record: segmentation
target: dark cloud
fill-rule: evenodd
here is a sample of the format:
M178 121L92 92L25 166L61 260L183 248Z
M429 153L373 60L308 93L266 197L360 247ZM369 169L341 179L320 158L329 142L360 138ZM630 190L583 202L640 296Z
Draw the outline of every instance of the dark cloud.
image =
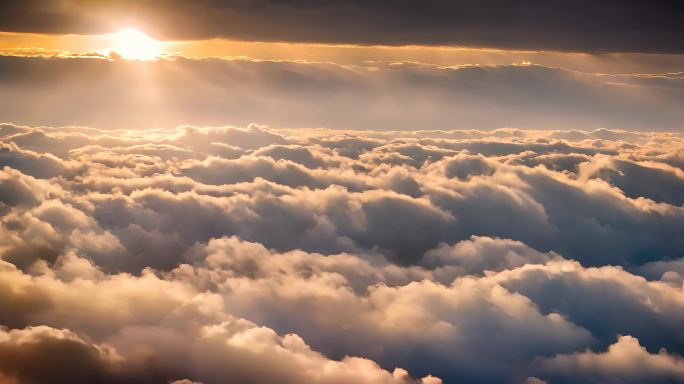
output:
M37 327L23 330L14 330L10 331L0 330L0 380L11 383L15 381L21 383L48 383L56 379L72 383L113 383L120 382L112 370L115 357L111 355L112 351L103 350L87 343L71 332L44 327Z
M503 272L502 276L507 275L502 285L515 292L521 293L535 302L543 313L560 313L569 321L590 331L602 346L606 346L613 342L616 335L631 334L636 337L651 351L657 351L662 347L680 352L684 347L684 339L676 335L675 329L684 315L679 294L660 282L650 282L639 276L633 275L615 267L587 268L579 268L575 265L559 263L540 268L536 267L523 268L510 274Z
M6 145L0 142L0 166L3 167L7 166L21 171L26 174L40 178L51 178L68 172L69 164L50 154L37 153L32 151L21 149L15 145Z
M664 202L679 206L684 205L684 173L661 163L649 164L641 164L637 162L613 159L605 157L599 157L585 165L581 171L583 176L589 178L601 178L621 189L628 196L635 198L642 197Z
M636 1L606 1L598 3L589 0L556 2L537 0L521 3L497 0L474 2L412 1L336 1L208 0L188 2L175 0L138 1L134 0L120 0L103 3L80 0L67 2L4 1L0 10L0 30L31 32L66 33L100 33L130 25L140 25L159 38L199 39L220 37L249 40L401 45L410 44L477 46L517 49L595 52L682 52L682 32L680 20L684 11L679 2L667 0L646 2Z

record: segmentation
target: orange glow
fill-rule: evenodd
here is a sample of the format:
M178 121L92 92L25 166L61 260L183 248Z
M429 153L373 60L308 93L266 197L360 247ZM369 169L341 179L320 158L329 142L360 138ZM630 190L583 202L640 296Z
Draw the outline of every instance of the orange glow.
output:
M629 53L597 54L544 51L526 51L436 46L373 46L245 41L219 39L178 41L158 41L137 30L128 28L115 33L98 35L49 35L43 34L0 32L0 54L24 56L88 55L97 54L107 56L113 51L125 59L146 60L177 55L187 57L198 57L247 58L259 60L275 60L317 62L330 62L342 65L374 66L394 62L416 62L442 66L485 65L503 65L531 63L552 67L560 67L587 73L658 73L679 72L682 67L682 55L670 54L651 54Z
M153 60L157 58L161 51L161 43L139 31L131 28L128 28L109 35L108 38L111 44L109 51L118 53L123 59L132 60Z

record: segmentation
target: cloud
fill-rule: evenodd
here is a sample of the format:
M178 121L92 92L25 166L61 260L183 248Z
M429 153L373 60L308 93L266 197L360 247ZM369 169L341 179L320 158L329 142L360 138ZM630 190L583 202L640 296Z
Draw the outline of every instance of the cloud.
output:
M542 266L529 266L510 271L501 272L499 276L502 285L533 300L542 312L558 312L564 315L569 321L586 329L604 345L611 342L617 334L632 334L651 350L666 347L678 351L682 350L683 341L674 330L684 314L681 286L674 286L658 281L649 281L642 277L629 273L618 267L608 266L589 268L580 267L577 263L554 261Z
M130 23L143 25L155 36L170 39L203 39L220 37L243 40L313 42L380 45L447 45L582 52L681 52L678 38L681 31L678 23L683 8L670 2L643 3L634 1L616 3L612 2L598 4L587 1L564 2L551 5L543 1L532 1L524 5L503 3L491 0L476 4L462 3L445 3L434 0L419 2L409 0L395 2L390 6L380 1L328 1L324 3L296 1L274 3L269 1L244 2L225 0L207 0L190 4L176 0L168 0L142 3L128 0L111 1L105 4L78 1L62 4L48 4L32 1L4 1L1 14L14 16L0 18L0 29L10 31L93 34L110 32L125 26L116 24L116 20L126 20ZM228 18L232 23L223 23Z
M544 252L552 250L594 266L607 262L626 266L681 256L681 211L675 193L682 172L640 154L655 145L670 154L678 138L658 133L658 142L623 148L622 139L595 146L585 140L569 142L537 138L535 133L510 139L412 139L412 133L388 133L371 141L347 136L344 147L335 133L321 131L310 137L287 136L259 128L220 128L199 130L209 140L223 140L226 145L247 147L236 157L217 157L186 137L187 130L168 132L158 138L129 139L126 147L112 134L130 135L112 130L105 141L99 133L58 161L73 165L74 174L55 179L65 204L93 219L87 227L55 231L54 255L60 253L69 238L77 239L87 232L102 239L102 252L80 246L99 262L128 259L131 264L119 263L118 268L134 270L150 265L167 269L181 260L184 249L215 237L234 235L284 251L299 248L323 253L374 249L402 263L414 263L441 242L452 244L475 235L516 239ZM20 206L11 214L14 231L40 224L50 231L56 224L37 213L38 208ZM269 157L273 150L302 148L314 141L321 145L297 151L319 159L313 169L287 159ZM621 173L617 176L597 172L608 164L629 164L641 174ZM36 203L40 192L7 194L11 206L23 199ZM60 148L68 139L61 130L53 130L49 139ZM10 173L3 185L15 189L21 173ZM650 183L639 183L649 173L659 178ZM377 163L388 154L402 161ZM273 141L296 143L285 147L273 146ZM553 165L572 158L572 167ZM7 145L23 152L9 136ZM591 242L575 242L579 233ZM621 160L628 154L644 160ZM91 142L99 143L95 153Z
M118 356L112 350L87 343L72 332L43 326L16 330L0 330L0 378L9 383L15 382L48 383L56 378L73 383L116 383L115 375L111 371Z
M515 268L529 263L538 264L544 263L549 260L550 256L530 248L523 243L509 240L494 239L486 237L473 236L469 241L462 241L452 246L444 244L433 250L427 251L419 263L427 267L438 268L460 275L469 274L478 274L488 271L497 271ZM448 271L453 268L453 272Z
M56 378L74 383L111 383L186 382L190 380L174 381L173 376L188 375L210 383L240 380L251 382L270 382L278 379L290 383L355 383L408 384L415 383L438 384L442 381L434 377L427 377L418 381L411 378L406 371L398 368L391 372L386 371L370 360L350 356L341 361L333 361L312 350L296 335L279 336L271 330L240 319L232 319L219 324L202 327L191 337L174 329L131 327L111 341L118 346L89 343L70 331L43 326L6 331L0 329L0 371L2 380L37 383L50 383ZM195 365L177 366L180 360L195 361ZM269 370L261 369L265 364Z
M634 198L643 197L680 206L684 203L684 173L680 170L662 163L644 163L614 159L607 157L596 157L593 161L583 165L580 171L583 178L600 178L606 180L620 189L628 196Z
M4 261L0 268L0 285L8 288L0 298L0 302L13 310L2 315L1 321L16 329L0 332L0 356L4 356L0 369L3 374L23 381L46 382L58 377L78 382L132 382L169 381L175 377L192 377L206 383L215 383L241 379L256 382L270 382L278 376L294 383L318 382L323 383L355 382L382 383L414 383L407 372L400 368L388 373L371 361L363 358L346 357L340 361L333 361L314 351L297 335L278 336L273 330L231 316L223 311L223 301L219 295L201 292L182 280L163 280L147 270L139 277L126 274L104 275L91 263L72 254L64 255L51 269L41 264L35 267L34 276L23 273ZM88 342L67 329L76 329L99 342ZM73 356L63 360L55 360L61 355ZM36 370L32 368L35 363L46 370ZM35 326L31 324L48 324L52 326ZM428 378L424 382L439 382ZM189 366L184 361L195 361Z
M7 145L1 143L0 150L0 166L4 167L8 166L21 171L26 174L40 178L49 178L70 172L68 164L51 154L41 154L27 150L20 149L14 143Z
M655 83L643 83L642 75L623 75L620 81L598 74L575 72L561 68L536 65L515 65L440 67L427 65L402 66L372 70L364 66L341 66L330 63L311 63L284 61L229 60L216 58L194 59L179 57L151 62L113 61L98 59L39 58L0 56L0 95L5 101L0 107L0 113L4 119L31 125L82 125L110 129L173 127L191 122L200 125L223 125L227 121L247 126L257 116L261 123L284 128L305 127L353 130L490 129L505 127L523 127L527 129L584 129L681 130L684 79L676 74L664 75L671 83L667 88ZM265 144L288 144L280 138L243 130L207 133L189 128L178 140L204 147L205 152L236 154L235 149L216 144L229 140L242 143L241 149L254 149ZM36 132L16 135L15 141L26 149L37 150L48 142ZM51 144L51 153L59 157L68 147L80 146L83 136L70 134L61 147ZM515 150L509 145L503 143L482 150L484 154ZM55 92L63 96L55 100Z
M491 131L347 131L316 129L270 129L264 126L230 127L194 127L105 130L83 127L35 127L5 124L0 129L4 146L17 156L0 171L0 308L0 352L1 381L48 383L58 377L75 382L201 382L386 383L462 382L491 383L603 381L614 374L626 381L647 379L618 363L626 350L653 380L676 378L684 345L679 329L684 317L682 270L684 209L679 198L681 134L664 132L495 130ZM47 167L35 166L36 158L63 165L65 172L41 174Z
M252 245L225 239L212 241L208 247L207 266L198 265L192 270L185 268L174 273L204 284L216 284L228 306L242 316L255 319L279 330L299 333L318 348L333 356L338 356L349 351L373 358L387 365L400 363L412 372L429 372L449 380L500 380L504 378L506 367L527 356L546 354L548 350L571 350L591 342L591 337L586 331L567 322L557 314L541 315L532 302L489 281L466 277L445 285L428 280L435 277L419 269L398 270L390 265L379 267L347 255L323 257L294 252L281 255L269 253ZM476 360L487 355L488 373L483 373L483 366ZM501 335L496 339L486 337L491 332Z
M588 383L639 383L643 382L656 383L665 383L676 382L684 379L684 360L679 356L668 354L665 349L656 354L652 354L639 344L639 340L631 336L620 336L615 344L611 345L606 352L598 353L590 351L581 352L570 355L559 355L553 358L544 359L539 362L541 372L552 378L554 383L576 382L580 380Z

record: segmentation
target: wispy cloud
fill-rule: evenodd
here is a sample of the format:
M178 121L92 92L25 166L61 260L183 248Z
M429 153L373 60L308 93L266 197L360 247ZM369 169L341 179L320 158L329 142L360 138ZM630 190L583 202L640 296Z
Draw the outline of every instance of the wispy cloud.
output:
M257 115L259 121L279 127L319 127L345 129L405 130L426 129L491 129L503 127L519 127L530 129L616 128L638 130L678 130L683 119L681 106L684 95L681 76L677 74L653 76L591 74L535 65L472 66L447 68L410 63L373 68L330 64L269 61L206 59L196 60L181 58L151 62L112 61L81 58L45 58L0 57L0 96L4 101L0 106L0 114L7 119L35 125L83 125L112 128L130 128L171 127L187 123L221 125L227 120L247 125Z

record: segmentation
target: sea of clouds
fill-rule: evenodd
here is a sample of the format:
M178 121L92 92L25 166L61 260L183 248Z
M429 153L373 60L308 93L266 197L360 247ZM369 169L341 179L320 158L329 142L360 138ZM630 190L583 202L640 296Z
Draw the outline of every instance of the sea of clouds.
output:
M0 134L0 383L96 383L396 383L670 383L684 381L684 290L684 134L613 131L525 131L520 130L387 132L298 129L278 130L252 125L243 128L186 126L170 130L103 130L81 127L50 128L2 124Z

